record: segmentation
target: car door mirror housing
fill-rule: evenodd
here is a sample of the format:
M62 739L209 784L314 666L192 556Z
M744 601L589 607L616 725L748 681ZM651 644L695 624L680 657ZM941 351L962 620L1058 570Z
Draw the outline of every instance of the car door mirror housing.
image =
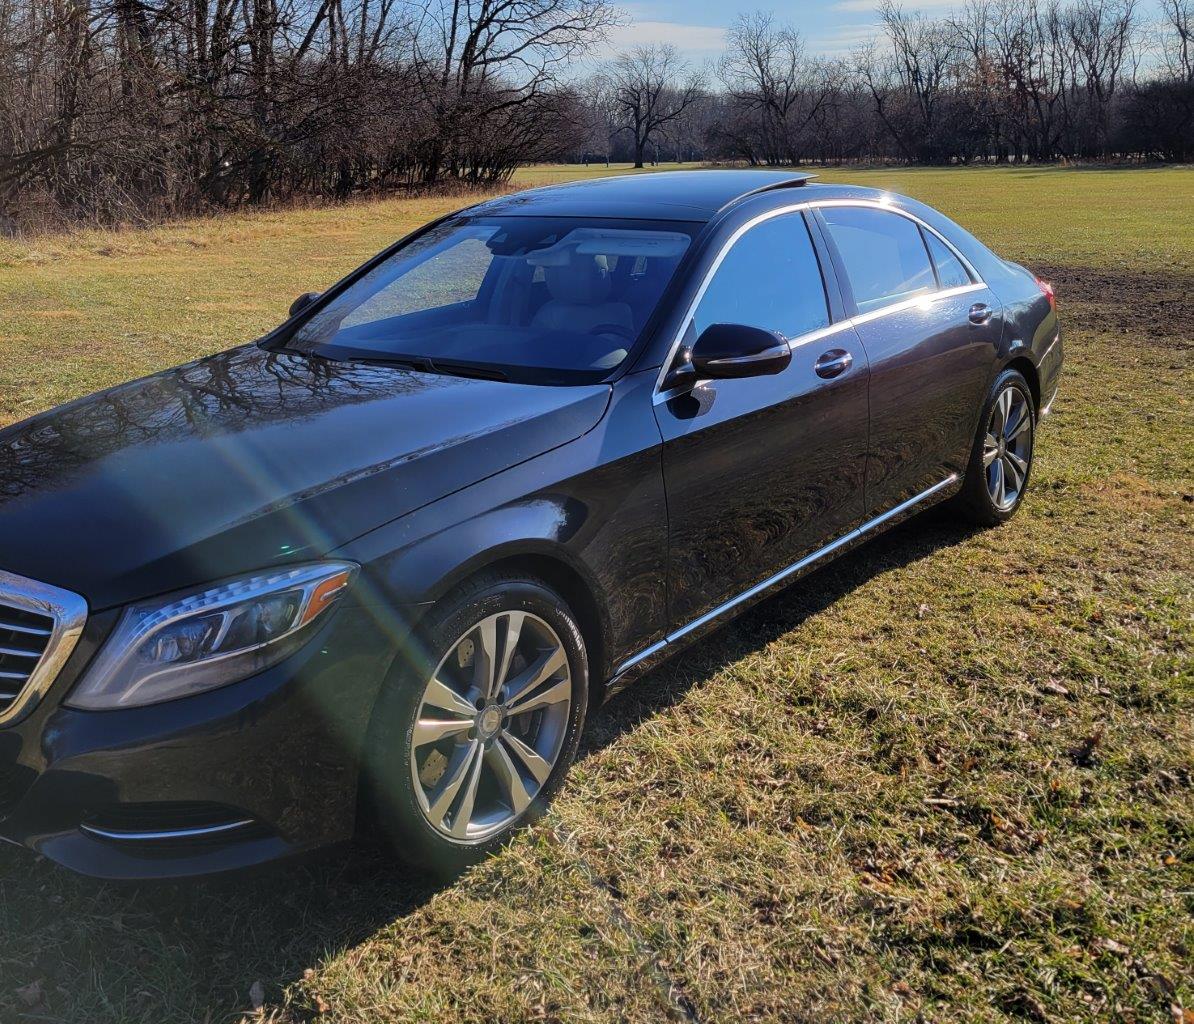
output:
M787 340L781 333L747 325L718 323L710 325L702 332L689 352L691 371L695 379L728 379L779 374L791 363L791 350Z
M309 291L299 295L291 304L289 308L289 316L294 317L311 305L314 301L320 297L320 292Z

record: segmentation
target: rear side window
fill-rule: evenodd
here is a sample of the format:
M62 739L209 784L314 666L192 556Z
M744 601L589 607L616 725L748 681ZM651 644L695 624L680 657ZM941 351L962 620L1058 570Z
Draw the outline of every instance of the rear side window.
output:
M824 285L817 257L803 216L797 212L773 217L753 227L736 242L722 260L697 308L693 318L694 338L713 323L741 324L776 331L791 339L829 325L829 315Z
M864 207L825 207L821 211L844 264L859 312L866 313L935 289L936 280L919 227L914 221L894 213Z
M972 283L970 276L957 256L936 235L929 231L923 231L924 237L936 268L941 289L962 287Z

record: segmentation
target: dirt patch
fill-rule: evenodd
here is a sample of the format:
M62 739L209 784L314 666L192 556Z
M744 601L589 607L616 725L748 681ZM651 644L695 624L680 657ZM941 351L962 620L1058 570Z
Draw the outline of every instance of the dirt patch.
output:
M1194 349L1194 273L1143 273L1120 268L1098 269L1063 266L1042 267L1040 274L1054 285L1063 322L1070 327L1105 333L1131 335L1146 343L1181 350Z

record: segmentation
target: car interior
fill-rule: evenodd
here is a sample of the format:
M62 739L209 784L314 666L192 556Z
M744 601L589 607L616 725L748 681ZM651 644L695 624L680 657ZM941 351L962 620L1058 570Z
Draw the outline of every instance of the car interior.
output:
M321 345L501 366L563 371L608 371L621 364L648 321L690 240L686 233L578 227L546 247L511 253L500 251L501 230L485 242L490 251L482 256L464 249L478 249L475 236L468 236L394 277L338 315L334 332L320 324ZM413 279L430 263L439 263L435 277L469 282L463 295L459 282L455 290L422 288L413 296Z

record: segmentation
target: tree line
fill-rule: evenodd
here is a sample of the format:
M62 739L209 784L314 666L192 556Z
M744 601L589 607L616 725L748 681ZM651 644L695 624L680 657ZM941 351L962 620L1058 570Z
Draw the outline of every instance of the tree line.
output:
M740 15L728 33L726 49L714 68L694 72L670 46L642 47L619 57L588 85L586 156L624 160L704 158L776 166L810 162L895 161L919 164L1077 160L1187 161L1194 157L1194 1L1162 0L1159 21L1145 21L1137 0L967 0L945 17L929 18L887 0L878 6L883 34L844 59L829 59L808 51L800 32L765 11Z
M1161 0L1161 22L1145 21L1136 0L968 0L940 19L907 13L890 0L880 7L883 35L843 60L810 53L799 31L767 13L742 14L730 29L723 57L711 66L692 68L670 45L635 46L584 78L576 72L621 17L608 0L0 0L0 202L8 229L52 223L140 220L308 197L344 198L363 191L500 184L522 163L551 159L718 160L764 165L857 161L953 163L1071 159L1189 160L1194 153L1194 0Z

